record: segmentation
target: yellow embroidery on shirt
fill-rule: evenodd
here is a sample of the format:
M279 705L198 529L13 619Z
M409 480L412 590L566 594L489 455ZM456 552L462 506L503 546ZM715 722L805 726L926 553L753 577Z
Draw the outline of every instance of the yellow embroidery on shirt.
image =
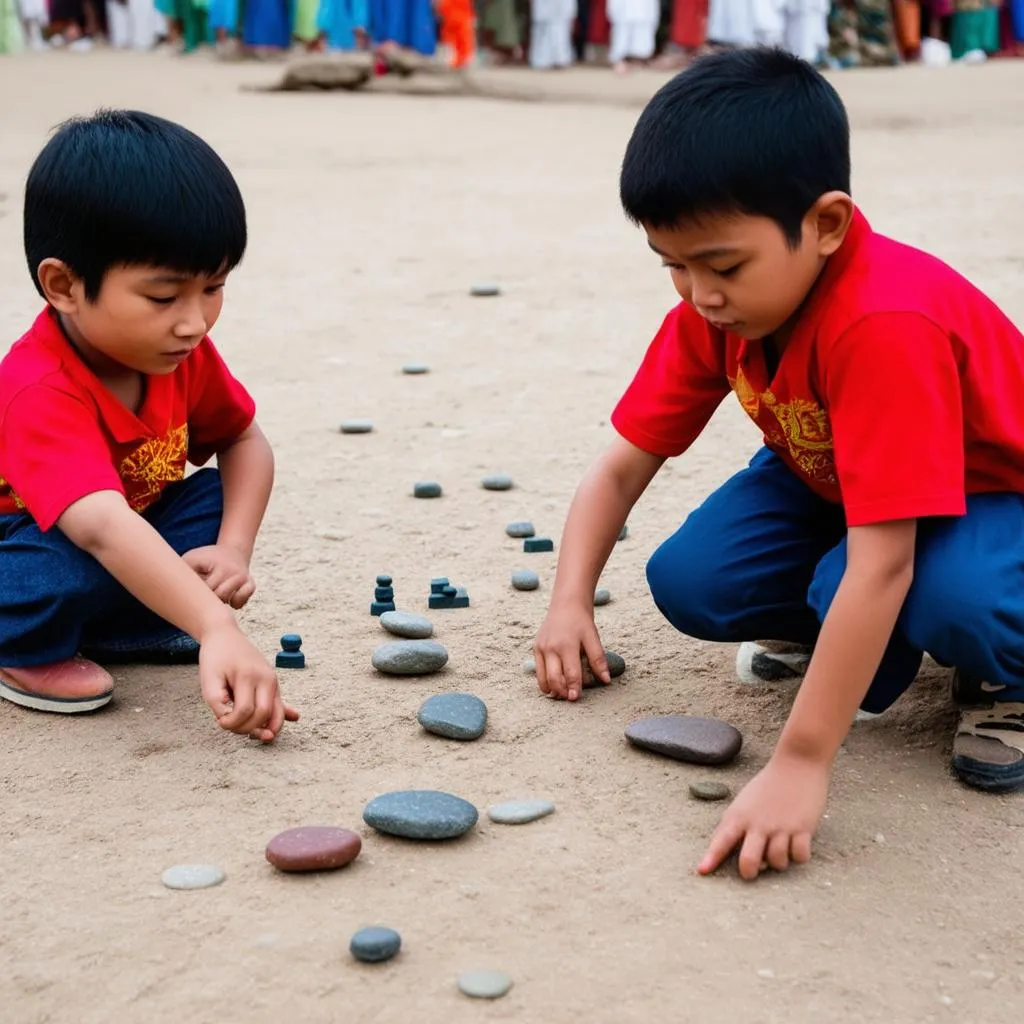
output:
M123 460L118 471L129 495L129 504L136 511L141 512L157 499L166 485L183 479L188 447L188 427L184 424L172 430L162 438L154 438L142 443Z
M758 396L743 373L742 368L737 368L735 379L730 379L730 383L744 410L750 417L756 421L759 410L759 400Z
M6 488L7 494L17 509L24 511L26 506L13 490L5 479L0 476L0 492L3 492Z

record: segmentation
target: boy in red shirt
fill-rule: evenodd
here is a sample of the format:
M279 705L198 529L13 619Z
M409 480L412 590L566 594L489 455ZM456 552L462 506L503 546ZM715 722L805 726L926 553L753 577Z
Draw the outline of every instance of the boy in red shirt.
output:
M269 742L298 715L282 701L273 669L239 629L231 609L243 607L256 589L248 565L273 482L273 453L254 419L254 402L228 370L207 335L221 313L225 280L244 255L247 234L244 203L230 171L208 145L179 125L139 112L109 111L64 124L41 152L27 178L23 233L29 270L47 307L0 363L0 696L24 707L57 712L92 711L112 699L112 677L83 653L104 661L198 661L201 693L223 728ZM215 455L219 466L184 477L186 461L201 466Z
M773 756L728 808L698 869L710 873L738 846L742 877L806 861L826 802L831 763L858 710L880 713L912 683L925 651L954 670L954 695L962 706L952 765L962 782L993 791L1024 786L1024 345L1022 335L989 299L941 261L874 233L850 198L849 128L839 95L810 65L779 51L752 49L706 56L665 86L650 102L635 127L621 170L621 200L668 271L683 302L669 313L611 419L620 436L584 478L569 512L550 609L535 641L540 688L555 697L579 698L582 679L581 650L598 678L609 679L592 611L593 590L626 516L666 459L686 451L730 390L764 434L764 446L745 469L712 494L653 555L646 571L655 604L686 635L718 642L770 641L740 659L764 679L807 670Z

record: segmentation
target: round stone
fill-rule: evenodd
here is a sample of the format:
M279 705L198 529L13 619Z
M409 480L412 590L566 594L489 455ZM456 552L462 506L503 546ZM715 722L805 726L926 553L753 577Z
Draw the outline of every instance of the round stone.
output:
M622 541L628 537L629 533L629 529L628 524L624 524L621 529L618 535L617 540Z
M442 496L442 487L439 483L432 481L425 481L414 483L413 493L414 497L424 499L438 498Z
M403 676L424 675L435 672L444 667L448 660L448 652L444 646L435 641L425 640L403 640L386 642L377 647L372 656L372 665L378 671L386 674Z
M471 295L475 297L493 297L500 295L500 287L496 284L488 282L479 282L472 285L470 291Z
M288 652L297 652L301 649L302 639L300 635L296 634L286 634L281 636L280 641L282 650Z
M464 994L473 998L494 999L502 997L508 993L513 985L513 980L509 975L503 972L491 970L477 970L460 973L458 977L458 988Z
M421 615L397 610L383 613L379 618L380 625L388 632L396 636L408 639L426 639L433 635L433 626L429 619Z
M610 677L614 679L622 675L625 671L626 666L624 658L616 653L606 650L605 657ZM585 655L581 658L583 669L583 685L585 689L606 685L593 674L588 660Z
M411 362L403 365L401 369L403 374L410 375L422 375L429 372L429 366L423 363Z
M529 591L536 590L540 585L540 580L538 574L531 570L519 570L511 573L511 583L514 589L521 591Z
M480 737L486 729L487 709L485 703L473 694L463 693L438 694L427 699L419 710L417 718L420 725L429 732L448 738L459 740L474 740Z
M681 715L667 715L644 718L633 722L626 729L626 738L635 746L679 760L695 764L716 765L728 763L736 757L742 747L742 736L737 729L725 722L710 718Z
M526 521L508 523L506 527L506 533L510 538L522 539L535 536L536 531L533 523Z
M510 490L513 486L513 481L510 476L503 474L493 474L484 477L481 482L482 487L487 490L494 491L505 491Z
M609 604L611 600L611 592L606 588L598 588L595 592L593 602L595 606L603 606Z
M361 929L354 934L350 942L350 951L354 958L362 962L371 963L379 963L392 959L401 949L401 935L396 931L387 927L374 926Z
M528 675L535 674L536 672L536 663L535 658L531 656L524 659L522 666L523 672Z
M270 840L265 851L266 859L275 867L284 872L303 872L335 869L347 865L357 857L361 849L362 841L358 834L347 829L319 826L306 826L286 830Z
M470 802L451 794L430 790L392 791L377 797L365 807L363 817L366 824L383 833L411 839L440 840L461 836L474 827L478 819L478 811Z
M705 801L719 801L728 799L731 794L730 787L724 783L713 781L700 781L689 784L689 793L695 799Z
M340 426L340 432L344 434L364 434L373 431L373 422L367 419L349 419L342 422Z
M212 887L218 885L224 881L226 876L223 870L216 865L204 864L184 864L171 867L163 872L162 881L167 888L178 890L191 890Z
M515 825L529 823L551 814L555 811L555 803L543 798L530 798L532 799L514 800L492 805L488 810L488 817L495 823Z

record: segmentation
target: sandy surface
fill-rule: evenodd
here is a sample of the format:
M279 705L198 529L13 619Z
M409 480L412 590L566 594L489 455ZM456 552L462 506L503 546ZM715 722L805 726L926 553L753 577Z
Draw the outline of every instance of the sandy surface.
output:
M243 622L270 656L282 631L301 631L311 667L283 681L304 719L269 749L218 732L187 669L120 669L116 702L105 712L71 721L0 707L3 794L0 830L0 1019L6 1022L374 1022L919 1021L1000 1022L1018 1019L1024 971L1020 877L1024 802L966 792L947 773L953 717L935 669L887 716L855 730L839 756L830 808L810 867L746 886L730 872L702 881L692 871L721 808L690 802L685 786L706 773L628 749L622 729L644 713L705 712L732 720L747 737L740 761L720 774L737 787L766 761L792 695L733 683L732 651L682 639L653 612L642 575L645 558L702 496L746 460L758 438L737 408L727 405L690 455L668 466L637 509L604 577L616 600L597 614L606 643L630 663L624 679L573 707L547 702L520 669L550 592L555 556L524 556L502 527L524 517L557 537L578 476L611 436L607 417L674 293L616 204L616 168L639 106L660 80L646 74L623 82L595 70L528 80L571 102L532 104L342 95L245 94L237 86L274 78L274 68L153 57L53 55L0 60L0 329L12 341L38 309L21 257L20 206L23 174L55 121L100 105L134 105L180 119L212 141L238 175L251 212L251 252L234 279L216 340L255 396L278 457L277 488L255 563L260 588ZM856 195L877 226L950 259L1023 321L1020 182L1023 63L969 69L873 71L838 77L855 126ZM441 787L485 806L518 795L550 795L556 815L521 830L483 823L466 839L443 846L409 845L364 830L360 811L374 794L405 787ZM400 607L423 611L430 577L442 573L470 589L472 609L432 615L452 660L441 677L403 683L374 675L368 661L383 632L367 613L375 572L394 574ZM321 877L283 877L263 861L263 845L278 831L305 822L361 828L365 852L350 869ZM464 688L487 699L492 724L480 743L462 746L422 734L414 719L422 698ZM355 965L346 953L350 933L366 923L389 923L405 935L402 957L381 969ZM509 970L517 985L499 1004L472 1003L455 992L455 973L481 965ZM173 894L159 884L166 866L198 860L222 864L229 880L215 891ZM540 592L512 593L508 573L527 564L542 572ZM486 494L477 483L488 470L514 474L516 490ZM335 427L346 416L372 416L373 435L343 438ZM466 286L481 278L502 282L500 300L469 300ZM414 480L441 480L443 501L413 501ZM401 377L398 367L408 359L430 362L429 377Z

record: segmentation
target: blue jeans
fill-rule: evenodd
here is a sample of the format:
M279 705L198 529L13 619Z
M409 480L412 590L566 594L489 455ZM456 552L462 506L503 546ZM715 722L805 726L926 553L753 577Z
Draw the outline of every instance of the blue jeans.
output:
M158 653L183 635L181 631L149 610L122 587L91 555L76 546L56 527L44 534L28 515L0 515L0 665L12 668L45 664L69 658L80 652L117 659L120 655ZM210 467L167 487L158 501L144 512L144 517L178 554L217 542L224 501L219 471Z
M718 642L739 642L766 639L813 644L846 568L845 520L842 509L818 497L770 450L764 447L743 470L714 492L652 556L646 571L656 606L677 629L694 638ZM964 517L924 519L919 522L914 579L879 669L861 707L877 713L891 705L913 683L925 651L942 664L1007 688L998 695L1002 701L1024 701L1024 495L1000 493L969 496Z

